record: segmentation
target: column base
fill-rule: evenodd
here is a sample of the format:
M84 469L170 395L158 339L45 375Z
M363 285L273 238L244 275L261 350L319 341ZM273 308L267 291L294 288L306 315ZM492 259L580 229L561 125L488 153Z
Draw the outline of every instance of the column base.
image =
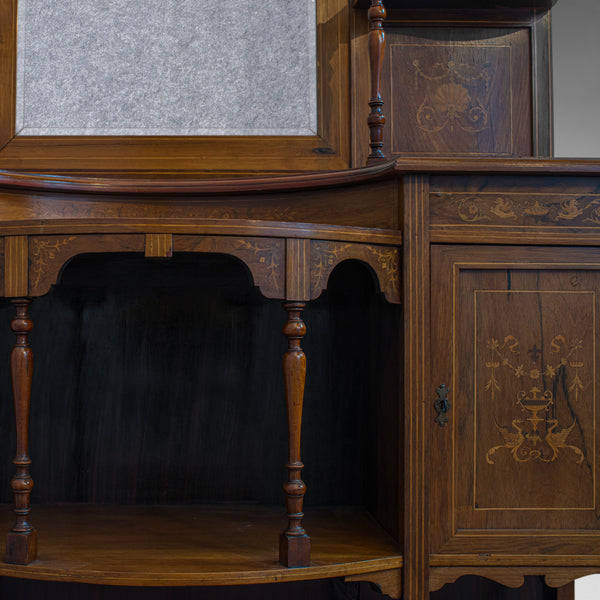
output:
M26 533L8 532L6 539L6 562L11 564L26 565L37 559L37 531L34 529Z
M284 533L280 534L279 549L279 559L280 563L287 567L306 567L310 566L310 538L307 534L300 536L289 536Z

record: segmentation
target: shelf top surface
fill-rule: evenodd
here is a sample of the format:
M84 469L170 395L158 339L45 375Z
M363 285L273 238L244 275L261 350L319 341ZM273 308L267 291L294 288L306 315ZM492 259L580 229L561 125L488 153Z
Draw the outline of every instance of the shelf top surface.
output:
M278 562L278 537L285 525L283 509L251 506L233 507L174 506L166 507L124 507L65 505L52 507L34 507L32 520L39 535L39 559L26 566L0 563L0 576L56 581L145 586L224 585L317 579L400 568L402 561L397 544L366 511L352 509L307 509L305 522L312 544L311 567L288 569ZM13 519L9 508L2 512L7 531Z
M117 177L80 177L7 171L0 171L0 188L19 189L41 192L134 195L162 195L171 198L182 195L221 195L277 193L363 184L411 172L418 173L498 173L556 175L600 175L600 159L567 159L524 157L512 158L465 158L448 156L432 158L402 158L365 167L336 171L314 172L263 177L250 177L231 179L208 179Z
M383 0L384 7L392 9L408 9L431 10L441 9L448 10L467 10L471 9L482 10L493 10L504 11L508 9L537 10L546 10L552 8L559 0ZM354 5L362 8L371 6L371 0L354 0Z

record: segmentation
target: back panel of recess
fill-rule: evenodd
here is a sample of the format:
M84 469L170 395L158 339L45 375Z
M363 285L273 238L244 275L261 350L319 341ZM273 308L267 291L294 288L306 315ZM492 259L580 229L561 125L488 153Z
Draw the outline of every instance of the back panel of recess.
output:
M443 526L434 528L435 551L540 552L564 553L593 552L597 544L597 434L596 430L598 353L596 347L600 285L600 253L596 250L541 248L435 247L433 254L434 287L432 294L434 338L434 373L450 387L450 422L445 429L433 423L430 431L435 452L446 457L445 469L434 465L434 514L444 514Z

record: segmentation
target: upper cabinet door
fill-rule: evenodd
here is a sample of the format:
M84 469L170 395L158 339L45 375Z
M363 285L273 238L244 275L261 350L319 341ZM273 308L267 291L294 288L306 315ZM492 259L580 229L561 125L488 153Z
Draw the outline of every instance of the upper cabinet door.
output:
M566 564L587 564L600 558L598 491L597 375L600 366L597 345L600 302L600 249L436 246L432 250L432 391L443 383L448 387L448 423L442 426L434 420L437 414L432 404L430 432L430 513L432 564L444 564L447 552L471 555L472 564L501 564L512 555L528 554L528 565L544 564L544 555L552 554L554 565L562 554ZM499 562L488 562L499 554Z

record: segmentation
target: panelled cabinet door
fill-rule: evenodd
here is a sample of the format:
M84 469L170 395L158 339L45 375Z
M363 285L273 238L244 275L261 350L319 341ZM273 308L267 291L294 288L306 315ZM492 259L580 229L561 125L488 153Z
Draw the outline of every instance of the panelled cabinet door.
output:
M459 553L474 564L528 554L527 564L543 564L550 554L555 565L562 555L566 565L600 558L600 527L598 505L598 477L597 388L599 367L598 338L600 299L600 249L574 248L433 246L432 253L432 397L430 427L430 493L431 551L443 565L443 555ZM448 422L441 425L434 403L441 382L448 387Z

